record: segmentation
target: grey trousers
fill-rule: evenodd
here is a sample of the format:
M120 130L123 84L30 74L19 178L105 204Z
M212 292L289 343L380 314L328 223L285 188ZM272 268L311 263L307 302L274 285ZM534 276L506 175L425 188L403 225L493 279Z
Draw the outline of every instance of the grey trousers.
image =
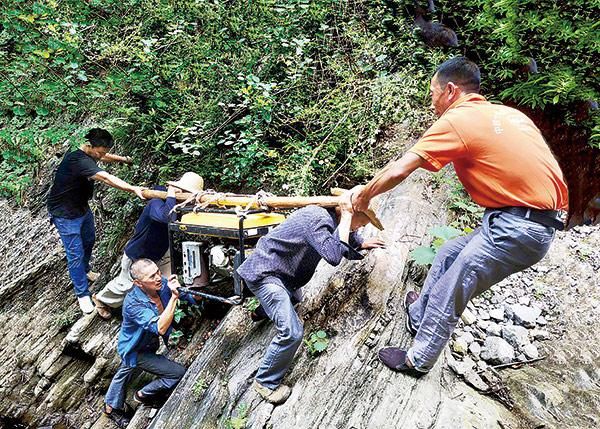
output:
M302 298L300 289L292 292L278 284L272 283L264 283L255 285L247 284L249 288L259 300L267 315L273 322L277 330L277 334L268 346L255 378L262 385L270 389L274 389L281 384L283 378L292 363L294 355L302 342L303 334L303 326L293 306L291 299L292 294L299 302Z
M105 396L105 403L115 409L124 410L125 397L127 385L136 371L143 370L161 377L146 385L141 389L141 393L145 396L150 396L173 389L185 374L186 368L179 364L170 360L164 356L153 353L139 353L137 357L137 367L129 367L122 362L112 380L108 390Z
M425 372L432 368L448 341L461 315L470 299L480 294L509 275L534 265L546 254L554 237L555 229L498 210L488 209L484 214L481 227L470 234L447 242L439 250L429 272L418 300L409 307L410 320L417 333L412 346L407 355L417 370Z

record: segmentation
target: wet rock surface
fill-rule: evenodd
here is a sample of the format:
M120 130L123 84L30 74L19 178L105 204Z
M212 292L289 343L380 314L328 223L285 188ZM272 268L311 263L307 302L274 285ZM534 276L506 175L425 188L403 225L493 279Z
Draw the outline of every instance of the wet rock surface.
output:
M411 337L405 332L401 301L404 291L422 281L422 271L407 263L409 250L425 238L428 227L443 224L441 198L432 194L417 177L381 201L379 214L386 227L384 238L391 243L387 249L374 251L362 262L346 263L339 268L323 266L307 291L307 297L300 310L307 332L325 327L332 340L326 353L315 359L300 351L287 380L295 389L288 403L276 408L260 400L249 385L273 332L270 323L253 324L241 306L230 312L212 336L213 320L199 326L185 349L173 349L172 358L191 367L171 399L154 418L150 409L138 409L130 429L179 427L202 428L222 427L234 417L244 414L247 428L306 427L390 428L395 427L466 428L592 428L600 425L600 369L598 317L600 310L598 275L600 233L598 228L579 227L558 235L547 257L535 267L510 277L470 303L454 336L461 353L453 352L451 344L431 373L418 381L387 370L376 359L377 348L387 345L410 346ZM106 322L93 315L81 318L68 277L62 248L42 209L34 213L0 202L0 211L7 220L0 227L2 233L0 268L0 422L33 427L107 429L115 427L101 412L103 395L120 361L115 351L119 317ZM505 341L515 354L503 368L493 369L494 363L485 361L489 342ZM97 291L116 268L120 252L97 260L106 278L92 288ZM515 407L511 412L489 392L507 385ZM147 378L135 379L127 398ZM207 389L194 389L201 379ZM519 365L537 357L543 360Z
M55 429L68 428L80 429L95 428L113 428L112 423L102 418L103 396L120 361L115 349L120 322L118 315L109 321L102 320L95 313L82 317L67 273L66 260L58 235L49 222L44 208L34 213L26 209L12 207L6 201L0 201L0 212L5 220L0 225L0 233L4 239L0 243L0 375L0 416L13 423L7 427L39 428L44 426ZM213 320L199 327L186 350L173 350L172 355L179 362L189 364L212 328ZM107 266L104 278L109 279L118 267L109 268L121 255L117 254L94 261L97 267ZM148 379L139 377L132 382L132 388ZM92 291L98 290L105 284L100 281L91 286Z

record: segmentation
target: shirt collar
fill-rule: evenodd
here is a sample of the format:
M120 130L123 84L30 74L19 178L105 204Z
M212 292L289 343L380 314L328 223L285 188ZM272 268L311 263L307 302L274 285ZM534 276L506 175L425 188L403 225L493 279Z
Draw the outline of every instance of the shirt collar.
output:
M146 302L152 302L150 298L138 285L134 285L134 289L130 292L137 301ZM161 282L161 288L158 294L164 304L165 293L165 289L168 289L167 285L167 281L165 277L162 277ZM168 302L168 297L167 300Z
M466 102L479 101L486 101L485 97L483 95L476 93L469 93L464 95L458 99L448 107L444 113L444 114L451 110L452 109Z

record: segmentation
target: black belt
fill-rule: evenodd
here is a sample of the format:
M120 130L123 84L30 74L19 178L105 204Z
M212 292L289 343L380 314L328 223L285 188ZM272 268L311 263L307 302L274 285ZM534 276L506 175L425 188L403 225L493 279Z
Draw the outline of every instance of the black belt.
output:
M564 230L564 224L558 217L559 213L555 210L545 210L523 207L502 207L496 209L505 212L536 222L545 226L554 228L561 231Z

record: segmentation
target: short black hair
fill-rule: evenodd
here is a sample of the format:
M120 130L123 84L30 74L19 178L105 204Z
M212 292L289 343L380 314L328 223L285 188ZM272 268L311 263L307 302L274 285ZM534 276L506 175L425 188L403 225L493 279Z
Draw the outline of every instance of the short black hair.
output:
M113 138L111 134L107 130L99 128L92 128L86 133L85 137L93 148L100 147L111 148L113 145Z
M439 84L442 88L446 86L448 82L452 82L461 88L465 92L479 92L481 79L479 67L472 61L463 56L457 56L446 61L439 66L436 71L437 79Z

